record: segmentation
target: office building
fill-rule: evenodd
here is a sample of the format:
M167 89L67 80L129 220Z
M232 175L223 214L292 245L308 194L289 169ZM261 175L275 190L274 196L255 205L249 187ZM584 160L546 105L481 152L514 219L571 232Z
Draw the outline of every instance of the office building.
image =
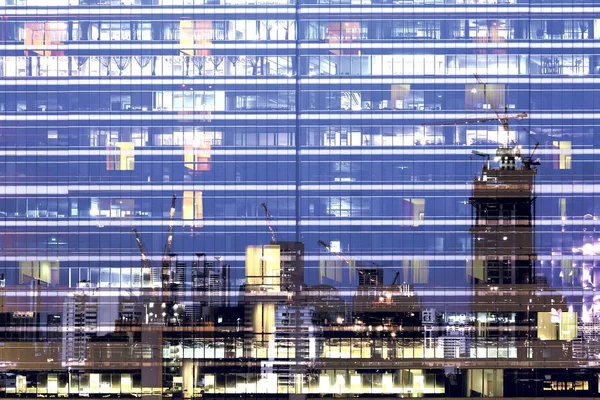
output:
M0 320L5 328L0 355L0 396L116 396L229 398L239 396L315 398L321 396L428 397L597 397L599 299L594 295L598 274L597 200L600 68L600 8L591 0L186 0L0 0ZM539 159L535 174L526 166Z

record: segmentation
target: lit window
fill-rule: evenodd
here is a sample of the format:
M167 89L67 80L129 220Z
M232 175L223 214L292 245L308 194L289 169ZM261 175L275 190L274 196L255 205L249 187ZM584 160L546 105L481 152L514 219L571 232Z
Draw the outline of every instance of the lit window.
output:
M203 214L203 202L202 191L184 191L183 196L182 215L184 221L196 221L192 224L197 227L202 226Z
M413 226L417 227L420 225L419 221L423 221L425 218L425 199L404 199L404 203L406 216L410 216L414 222Z
M210 164L211 154L211 145L207 143L199 146L186 145L184 149L184 163L185 167L192 171L209 171L211 168Z
M571 141L553 141L553 147L559 149L559 153L558 160L555 156L554 163L554 169L572 169Z
M134 152L134 144L131 142L117 142L115 147L111 146L107 146L107 170L134 170L135 153Z
M23 261L19 263L20 270L19 279L19 283L28 283L35 280L50 284L58 284L59 261L52 262L50 261Z

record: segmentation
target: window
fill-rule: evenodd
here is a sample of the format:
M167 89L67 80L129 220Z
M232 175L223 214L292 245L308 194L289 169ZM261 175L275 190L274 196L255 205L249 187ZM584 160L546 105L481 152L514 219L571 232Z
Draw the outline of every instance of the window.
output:
M134 146L132 142L118 142L113 146L107 146L107 170L134 170L134 165L135 157Z

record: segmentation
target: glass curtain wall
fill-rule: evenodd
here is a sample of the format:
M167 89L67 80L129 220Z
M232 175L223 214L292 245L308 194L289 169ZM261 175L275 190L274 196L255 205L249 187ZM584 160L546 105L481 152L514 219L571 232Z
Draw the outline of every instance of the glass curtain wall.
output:
M595 295L600 203L596 202L600 113L600 19L595 1L448 0L57 0L0 0L0 302L1 306L0 396L115 396L231 398L238 395L317 397L599 397L598 340L600 309Z

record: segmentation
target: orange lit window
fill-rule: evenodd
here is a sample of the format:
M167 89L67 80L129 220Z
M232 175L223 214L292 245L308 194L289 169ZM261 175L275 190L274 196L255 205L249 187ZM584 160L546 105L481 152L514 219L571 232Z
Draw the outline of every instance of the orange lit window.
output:
M193 171L209 171L211 168L210 164L211 158L211 148L210 144L206 144L198 146L186 145L184 148L184 163L185 167Z
M183 196L182 216L184 221L196 221L192 224L197 227L202 226L203 214L203 202L202 191L184 191Z
M188 20L182 20L180 23L180 43L182 47L181 53L189 55L210 55L210 50L202 49L194 49L186 48L186 46L194 47L192 45L209 44L212 42L212 31L213 33L212 21L206 21L202 20L198 21Z
M33 53L42 56L60 56L65 53L62 51L53 51L35 50L36 47L41 46L61 44L66 38L67 31L66 24L59 22L27 22L24 27L24 43L26 48L34 48ZM26 50L26 55L30 55L29 54Z

